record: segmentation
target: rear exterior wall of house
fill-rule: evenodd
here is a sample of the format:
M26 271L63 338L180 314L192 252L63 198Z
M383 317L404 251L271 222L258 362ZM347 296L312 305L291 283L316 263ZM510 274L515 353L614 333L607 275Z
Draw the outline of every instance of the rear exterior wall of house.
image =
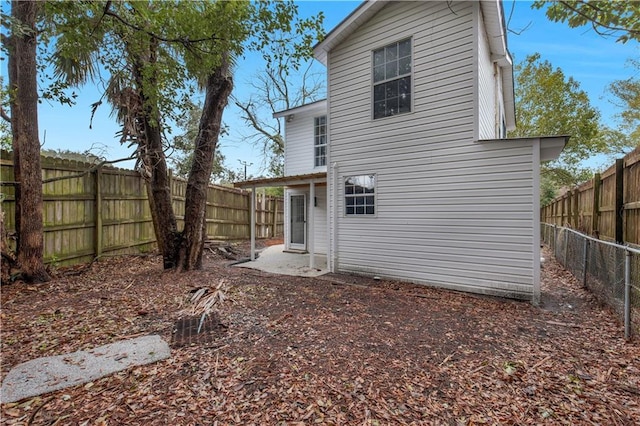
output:
M391 2L331 51L328 58L329 156L329 192L335 202L329 205L333 270L381 276L479 293L531 299L535 285L533 209L534 203L534 146L530 143L477 143L478 137L489 138L498 128L496 111L482 106L485 101L499 110L500 103L495 103L496 91L501 92L486 45L479 48L476 44L488 42L479 27L481 19L479 4L472 2ZM392 43L410 39L412 48L411 89L412 103L411 112L373 119L373 52ZM348 214L349 177L374 176L374 214Z

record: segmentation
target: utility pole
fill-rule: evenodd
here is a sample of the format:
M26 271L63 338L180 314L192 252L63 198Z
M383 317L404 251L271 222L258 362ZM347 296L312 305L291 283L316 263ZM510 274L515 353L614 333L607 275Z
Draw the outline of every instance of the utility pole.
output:
M247 178L247 166L252 166L253 164L254 163L249 163L245 161L239 160L240 164L244 166L244 179L246 182Z

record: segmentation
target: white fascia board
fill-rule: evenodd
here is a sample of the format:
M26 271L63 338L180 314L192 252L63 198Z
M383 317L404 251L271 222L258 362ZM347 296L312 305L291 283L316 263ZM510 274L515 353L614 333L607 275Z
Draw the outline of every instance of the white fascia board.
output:
M280 111L273 114L273 118L279 118L292 115L310 112L313 112L322 114L322 113L326 114L327 110L327 102L325 98L321 100L306 104L286 110Z

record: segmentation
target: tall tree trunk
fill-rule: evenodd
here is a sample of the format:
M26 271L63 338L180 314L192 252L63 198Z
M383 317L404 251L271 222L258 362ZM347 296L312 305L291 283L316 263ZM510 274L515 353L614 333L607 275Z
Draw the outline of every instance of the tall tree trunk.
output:
M43 261L43 205L37 108L38 104L36 54L37 35L35 27L39 3L32 1L12 1L11 16L29 30L11 33L8 69L9 67L9 84L12 94L10 103L12 120L11 127L13 137L14 169L16 186L15 222L17 234L17 256L24 279L31 282L44 282L50 279Z
M148 57L144 58L139 55L135 55L134 76L142 103L142 114L140 118L143 132L142 142L145 146L142 150L143 162L150 174L147 189L157 243L163 256L163 269L174 269L177 265L176 261L178 249L180 245L180 235L177 230L177 223L173 209L170 191L170 180L165 156L163 148L158 105L145 91L146 86L155 90L157 82L154 74L148 75L148 70L154 70L153 66L145 66L155 64L156 60L157 41L151 38L149 48Z
M214 160L214 155L220 132L223 111L226 105L233 86L232 78L229 74L228 62L225 57L221 66L207 78L205 99L197 137L195 143L194 157L188 179L185 198L185 225L177 261L177 267L181 270L199 269L202 265L202 257L204 244L206 237L206 212L207 190Z

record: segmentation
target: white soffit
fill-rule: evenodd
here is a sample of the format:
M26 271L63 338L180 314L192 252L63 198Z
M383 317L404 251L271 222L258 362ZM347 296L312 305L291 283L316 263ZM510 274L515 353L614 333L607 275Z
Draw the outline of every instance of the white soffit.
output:
M546 136L544 137L540 137L540 160L541 162L554 160L557 159L566 145L570 137L571 136Z

